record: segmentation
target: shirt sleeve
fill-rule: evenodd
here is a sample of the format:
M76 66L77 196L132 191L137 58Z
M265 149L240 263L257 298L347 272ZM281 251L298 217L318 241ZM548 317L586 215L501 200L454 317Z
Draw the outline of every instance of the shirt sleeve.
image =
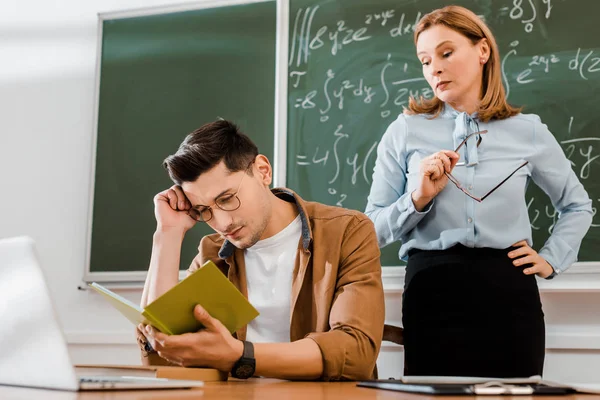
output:
M379 246L383 247L404 238L432 208L434 202L429 203L425 209L420 212L415 209L411 194L406 192L407 174L407 153L406 149L407 127L405 117L402 113L388 128L384 134L377 148L377 157L374 169L373 180L368 198L365 214L374 222Z
M323 380L355 380L374 379L374 371L382 340L385 315L385 304L381 273L380 255L372 221L363 216L361 220L348 229L344 237L341 254L342 260L339 267L334 297L329 316L330 331L324 332L313 332L306 336L315 341L321 351L323 359Z
M549 197L558 214L558 218L553 228L551 235L538 253L560 273L568 268L577 260L577 256L581 243L591 224L593 215L591 201L585 189L573 171L570 163L556 139L537 115L534 126L534 155L532 161L532 179Z

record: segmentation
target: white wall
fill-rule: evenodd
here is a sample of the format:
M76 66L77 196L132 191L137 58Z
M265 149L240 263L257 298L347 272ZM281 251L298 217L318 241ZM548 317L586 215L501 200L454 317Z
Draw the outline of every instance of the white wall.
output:
M97 13L168 4L179 4L182 0L55 0L22 0L4 3L0 15L0 152L0 237L28 234L37 241L38 249L65 332L71 341L114 341L115 333L122 342L123 332L132 332L130 325L91 292L77 290L84 269L89 196L97 39ZM77 356L77 361L95 360ZM113 354L114 361L121 361L118 356ZM136 292L131 297L140 297Z
M0 21L0 237L28 234L38 242L38 249L60 319L70 345L72 357L76 363L137 363L138 355L132 333L132 326L93 293L78 290L84 270L88 211L96 52L97 13L158 5L179 4L180 0L64 0L60 1L22 0L3 5ZM600 382L600 267L575 268L549 285L544 281L543 298L548 325L548 354L545 374L549 378ZM386 272L385 280L388 321L398 323L401 318L399 310L403 275L397 270ZM402 369L402 348L385 343L380 358L381 377L399 376ZM119 292L137 303L140 290L127 290Z

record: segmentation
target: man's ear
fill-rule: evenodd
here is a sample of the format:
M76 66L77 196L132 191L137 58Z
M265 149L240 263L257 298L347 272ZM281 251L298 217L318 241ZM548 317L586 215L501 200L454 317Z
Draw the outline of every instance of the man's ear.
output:
M261 154L256 157L254 165L255 166L255 170L259 175L260 179L265 186L271 185L273 177L272 176L272 168L270 163L267 157Z

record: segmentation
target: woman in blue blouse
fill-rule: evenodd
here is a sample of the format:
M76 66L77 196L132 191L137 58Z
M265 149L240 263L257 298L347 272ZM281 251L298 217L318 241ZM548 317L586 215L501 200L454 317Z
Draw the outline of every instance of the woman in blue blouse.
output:
M535 277L551 278L568 268L576 259L581 242L592 221L591 201L558 143L537 115L520 114L520 109L508 105L502 84L500 57L495 39L487 26L472 12L462 7L450 6L426 14L417 25L414 36L418 58L423 66L423 74L436 95L431 99L411 99L408 109L389 126L380 143L366 213L375 223L380 247L401 240L400 258L408 259L403 300L403 318L405 345L405 375L427 375L514 377L542 374L545 348L544 319ZM545 191L560 214L552 234L539 253L531 248L532 238L525 193L530 179Z

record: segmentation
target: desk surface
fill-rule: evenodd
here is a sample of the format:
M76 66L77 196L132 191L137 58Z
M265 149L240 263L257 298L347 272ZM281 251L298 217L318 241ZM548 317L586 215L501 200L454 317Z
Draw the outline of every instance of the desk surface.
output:
M112 391L82 392L78 393L0 386L0 399L7 400L41 399L48 400L78 400L82 399L99 400L118 400L123 399L150 400L175 399L180 400L199 399L237 399L268 400L272 399L307 400L344 400L351 399L355 400L393 399L403 398L419 400L432 399L435 397L356 387L356 383L350 382L323 383L319 382L293 382L270 379L253 379L246 381L231 380L228 382L207 382L203 389L180 390L126 391ZM560 398L571 400L583 400L600 399L600 395L571 395ZM505 396L482 396L478 398L501 400L510 399ZM530 396L509 397L515 399L532 400ZM472 396L456 397L451 399L462 399L474 400ZM546 399L549 397L533 396L539 399Z

